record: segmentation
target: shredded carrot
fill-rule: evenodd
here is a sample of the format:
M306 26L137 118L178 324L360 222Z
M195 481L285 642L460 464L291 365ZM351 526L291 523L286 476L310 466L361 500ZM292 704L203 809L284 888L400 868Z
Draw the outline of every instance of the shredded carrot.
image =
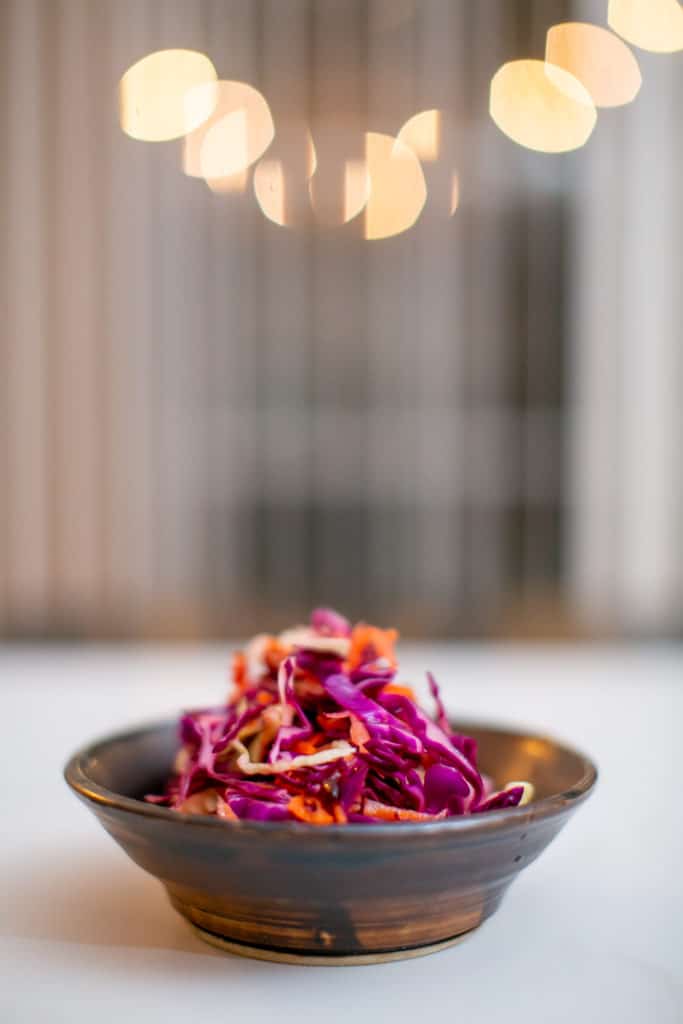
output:
M398 638L398 632L394 629L384 630L364 623L360 623L354 627L351 636L351 645L348 658L348 669L355 669L365 664L369 664L379 660L387 660L387 667L395 668L397 663L394 651L394 646Z
M283 645L276 637L268 637L269 641L263 655L263 660L269 669L273 672L277 672L281 662L286 657L289 652L288 648Z
M218 816L226 820L239 820L238 816L232 809L227 802L225 802L222 798L218 798L217 801L216 812Z
M287 806L290 813L299 820L312 824L319 825L325 825L335 823L335 817L326 810L317 798L310 796L299 795L293 797L289 802Z
M314 754L319 750L320 746L329 743L329 737L323 732L316 732L313 736L306 740L299 740L293 747L294 753L305 754Z
M399 684L391 683L384 686L382 692L385 694L394 694L408 698L412 702L417 703L417 699L413 690L410 686Z
M261 690L257 693L256 698L257 703L264 706L271 704L275 701L275 696L266 691Z
M355 716L351 715L350 737L351 743L355 745L362 753L366 752L366 745L370 738L370 734L363 722Z
M348 820L347 816L342 807L339 803L335 803L333 807L333 814L335 822L341 824L345 824Z
M305 671L299 671L296 676L296 685L297 691L308 698L323 697L325 692L319 681L311 674Z
M384 821L412 821L417 822L432 821L444 815L434 815L396 807L389 806L373 800L365 799L363 806L363 813L369 817Z
M318 724L323 730L330 731L337 731L344 726L346 720L350 720L351 713L346 710L341 712L320 712L317 717Z
M232 658L231 672L233 681L238 693L242 693L246 688L247 683L246 674L247 665L245 656L243 652L239 651L233 653Z
M295 754L312 754L316 752L318 748L311 740L299 740L292 748Z

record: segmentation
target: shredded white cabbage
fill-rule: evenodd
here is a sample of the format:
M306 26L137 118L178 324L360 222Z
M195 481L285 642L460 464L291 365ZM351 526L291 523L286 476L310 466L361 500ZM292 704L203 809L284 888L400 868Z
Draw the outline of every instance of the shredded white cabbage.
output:
M330 763L356 753L356 748L344 740L336 740L331 745L320 750L313 754L299 755L290 759L281 759L271 763L251 761L247 748L240 741L234 740L232 746L239 754L235 764L246 775L267 775L282 774L308 767Z
M254 636L245 649L246 673L249 682L254 683L258 683L268 674L268 670L265 660L265 654L270 644L271 638L268 634L259 634Z
M290 647L296 647L320 653L328 653L343 658L348 656L350 649L350 639L346 637L322 636L309 626L298 626L282 632L277 639L284 645Z
M505 783L504 790L508 790L515 787L523 787L523 793L517 806L522 806L532 801L534 796L534 786L530 782L524 781L513 781Z

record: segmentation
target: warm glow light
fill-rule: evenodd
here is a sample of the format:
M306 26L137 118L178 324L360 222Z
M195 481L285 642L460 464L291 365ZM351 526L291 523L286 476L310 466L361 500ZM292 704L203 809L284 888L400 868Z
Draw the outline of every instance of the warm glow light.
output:
M440 155L442 118L441 111L434 109L419 112L404 123L398 134L398 139L412 148L420 160L427 161L436 161Z
M288 227L306 224L310 220L311 206L308 182L317 169L317 157L310 131L302 121L291 121L284 124L278 124L277 133L274 143L266 158L261 160L255 168L253 186L257 201L265 216L278 225Z
M213 113L209 120L185 138L183 150L183 171L190 176L209 178L221 178L230 177L243 171L261 157L274 138L274 124L268 104L260 92L248 84L234 81L219 81L214 87L217 91L217 99ZM188 92L186 103L201 103L203 93L207 87L200 86Z
M364 160L349 160L345 162L344 181L344 223L348 222L358 215L367 204L370 194L370 177L367 165Z
M119 86L120 125L124 132L133 138L146 141L165 141L181 137L194 130L212 115L217 101L215 68L208 57L199 52L187 50L163 50L148 55L129 68L122 77ZM201 94L193 102L187 103L187 94L197 86L202 86Z
M522 60L504 64L492 78L490 96L490 114L500 130L519 144L533 150L551 153L561 153L581 147L590 137L597 119L595 107L588 91L573 75L563 69L538 60Z
M572 22L555 25L547 32L546 49L546 59L550 73L553 66L559 67L570 73L584 85L597 107L614 107L631 102L639 91L642 81L638 62L628 46L618 37L606 29L592 24ZM561 82L557 81L557 85L561 88Z
M450 208L450 216L454 215L458 207L460 199L460 186L458 176L454 173L452 177L451 187Z
M320 118L312 125L319 154L315 171L309 180L310 207L318 222L328 226L342 225L357 216L366 204L370 189L369 175L365 161L364 137L355 118L337 116Z
M206 183L210 190L217 194L230 194L245 193L248 181L248 173L246 169L236 173L236 174L220 178L210 178L206 179Z
M305 144L306 160L306 171L307 179L310 179L316 172L318 163L316 151L312 136L308 132Z
M227 177L246 169L251 163L247 147L247 118L245 110L236 110L213 123L207 130L200 149L200 166L204 179Z
M609 0L608 13L608 23L612 29L629 42L644 50L663 53L683 50L683 8L678 0Z
M257 201L264 215L273 222L281 226L287 226L285 210L285 178L282 160L263 159L257 166L254 173L254 190Z
M330 175L324 176L319 172L312 176L309 185L311 205L318 221L328 225L340 225L348 222L360 214L367 202L370 194L370 178L366 162L362 159L344 160L342 173L338 182Z
M370 132L365 134L366 160L370 178L370 195L365 210L365 239L372 240L390 237L409 229L419 217L427 197L427 191L423 172L418 159L412 149L399 140L384 134Z

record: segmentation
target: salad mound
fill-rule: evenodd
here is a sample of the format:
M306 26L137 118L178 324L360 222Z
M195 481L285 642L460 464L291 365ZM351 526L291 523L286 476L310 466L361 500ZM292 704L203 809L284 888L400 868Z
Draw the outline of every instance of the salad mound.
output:
M398 633L361 622L353 626L341 615L321 607L312 613L309 626L298 626L276 636L260 634L232 658L233 691L225 706L187 712L179 722L180 747L164 795L147 795L145 799L184 813L214 815L227 820L277 821L296 820L319 826L354 822L426 822L518 806L532 798L531 784L511 781L498 791L478 767L476 741L451 730L434 676L426 674L437 713L432 719L419 705L411 687L396 682L397 663L394 651Z

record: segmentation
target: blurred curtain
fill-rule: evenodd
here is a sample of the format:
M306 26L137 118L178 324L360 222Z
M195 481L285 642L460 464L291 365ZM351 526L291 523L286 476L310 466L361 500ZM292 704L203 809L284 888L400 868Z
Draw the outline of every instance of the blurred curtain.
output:
M620 116L605 111L578 170L573 212L570 372L571 420L569 471L571 510L568 544L569 587L574 603L586 621L636 634L681 635L683 622L683 292L680 281L683 258L683 206L681 183L683 160L683 62L680 54L658 55L638 53L644 80L639 99ZM592 0L581 0L577 15L595 19L601 5Z
M489 632L504 629L511 610L540 598L552 622L565 597L589 623L660 629L681 623L680 464L672 442L682 423L675 399L681 389L675 249L679 244L675 173L681 133L673 122L676 73L665 57L637 105L601 124L587 149L564 159L537 157L504 140L487 117L488 80L502 61L542 52L546 28L571 12L562 0L157 0L8 0L0 7L3 138L1 290L5 314L0 353L0 628L7 634L123 635L232 633L297 617L315 600L336 602L353 614L396 620L411 633ZM336 120L394 134L412 113L434 106L445 109L444 159L426 169L431 198L418 227L402 237L368 245L353 224L336 232L283 230L264 220L251 194L220 196L181 174L178 144L144 145L122 136L116 121L116 84L124 69L149 51L174 46L206 50L222 76L250 81L265 93L278 124L302 115L321 131ZM461 206L452 221L446 211L453 172L460 178ZM590 17L602 21L604 4L595 3Z

